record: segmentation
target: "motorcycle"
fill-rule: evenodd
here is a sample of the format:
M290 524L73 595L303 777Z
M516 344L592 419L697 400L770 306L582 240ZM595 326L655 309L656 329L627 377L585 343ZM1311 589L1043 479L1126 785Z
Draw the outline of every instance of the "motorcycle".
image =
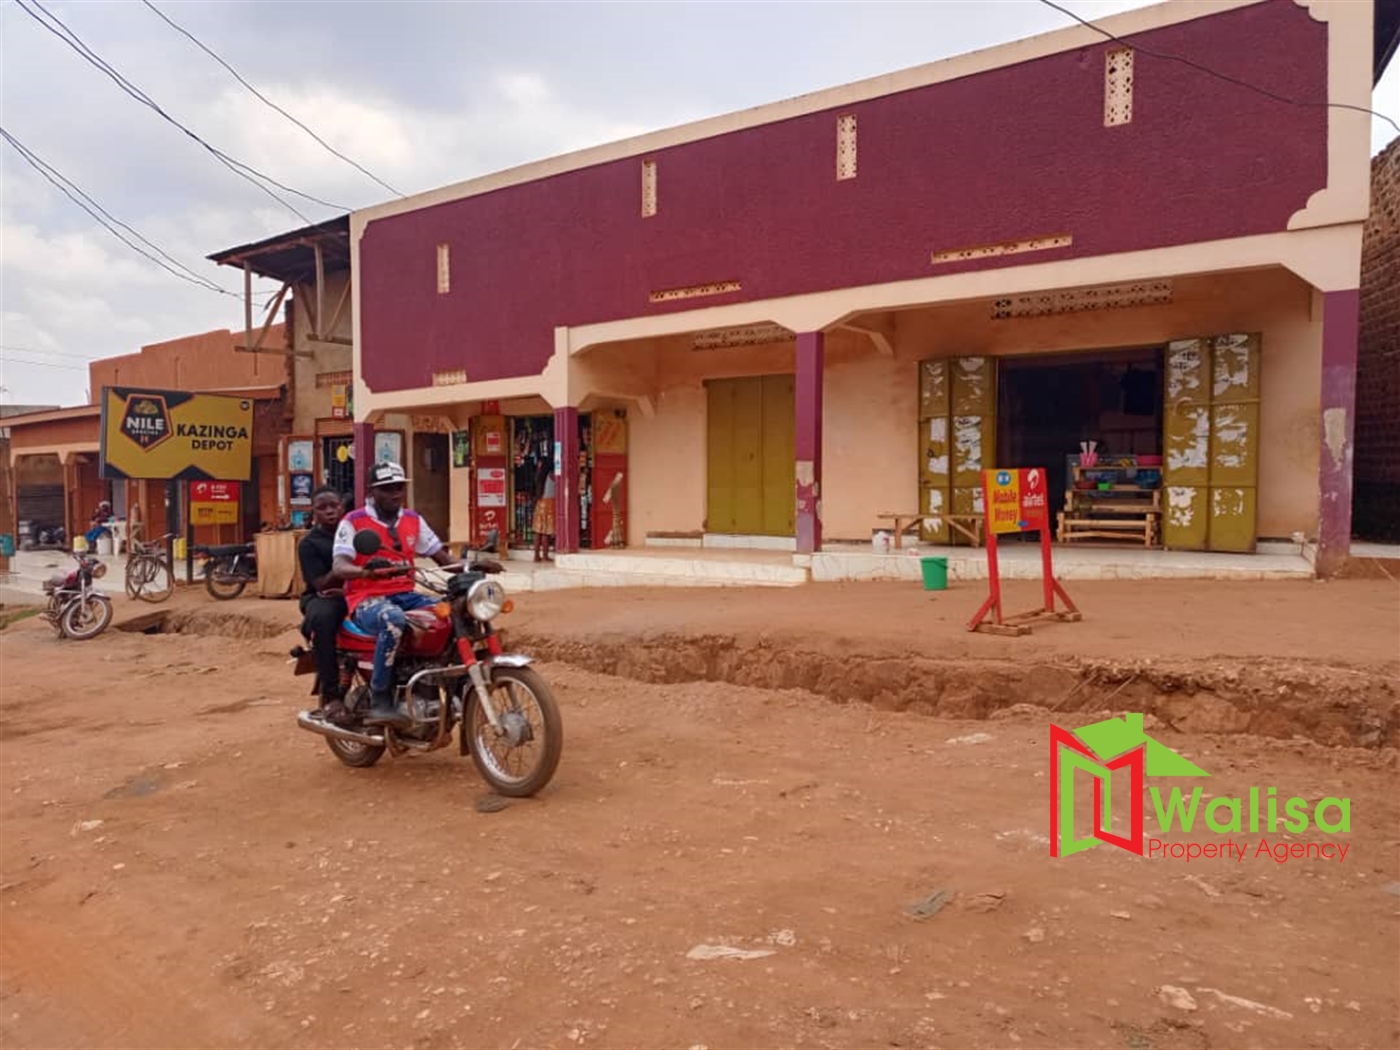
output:
M206 590L215 600L231 600L239 597L249 583L257 581L258 573L254 543L218 546L197 545L192 548L194 554L205 558L203 569Z
M513 797L533 796L550 782L562 753L562 718L553 692L525 655L506 653L493 621L513 607L500 583L489 577L504 570L498 562L485 559L471 562L465 571L455 571L446 578L419 568L390 568L388 560L372 558L383 546L375 532L360 529L353 541L357 552L371 559L367 566L387 576L412 572L419 587L443 598L436 606L405 612L408 624L393 666L395 701L413 722L405 728L363 723L371 705L370 682L376 638L346 620L337 636L340 682L348 715L345 725L329 721L322 710L303 710L297 717L298 726L325 737L332 753L345 765L358 768L372 767L386 751L394 757L435 751L450 744L456 727L460 754L470 756L477 770L498 794ZM315 661L305 647L291 649L298 674L316 674ZM318 678L311 693L321 693Z
M108 567L95 557L76 552L71 552L78 566L68 573L57 573L45 580L42 587L49 600L42 617L57 629L59 636L77 640L91 639L102 633L111 622L113 614L111 599L94 586L94 581L105 575Z

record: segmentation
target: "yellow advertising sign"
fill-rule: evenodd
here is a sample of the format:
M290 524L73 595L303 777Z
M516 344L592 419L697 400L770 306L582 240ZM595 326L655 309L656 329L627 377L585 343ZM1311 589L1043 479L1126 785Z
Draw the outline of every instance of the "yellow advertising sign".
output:
M110 387L102 388L101 477L114 478L209 480L250 480L252 454L253 404L250 399L216 395Z
M195 481L190 484L189 493L190 521L194 526L206 525L237 524L239 520L239 485L233 482L215 481Z

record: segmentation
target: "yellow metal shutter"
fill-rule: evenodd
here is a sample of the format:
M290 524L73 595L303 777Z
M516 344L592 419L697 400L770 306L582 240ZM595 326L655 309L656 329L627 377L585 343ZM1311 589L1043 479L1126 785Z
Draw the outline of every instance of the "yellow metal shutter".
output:
M951 402L949 372L950 360L927 360L920 364L919 455L919 512L936 516L923 521L920 536L925 541L943 544L948 542L949 527L942 516L950 512L952 481L949 410Z
M1253 551L1256 531L1259 388L1259 336L1238 334L1176 341L1167 346L1166 381L1163 543L1169 549L1228 551Z
M1213 338L1213 381L1212 385L1209 550L1217 551L1253 552L1256 546L1259 413L1259 336L1238 334Z
M943 514L982 514L981 471L993 465L995 425L995 362L985 356L927 360L920 364L919 453L919 511L936 517L924 520L920 537L927 542L950 543L950 531Z

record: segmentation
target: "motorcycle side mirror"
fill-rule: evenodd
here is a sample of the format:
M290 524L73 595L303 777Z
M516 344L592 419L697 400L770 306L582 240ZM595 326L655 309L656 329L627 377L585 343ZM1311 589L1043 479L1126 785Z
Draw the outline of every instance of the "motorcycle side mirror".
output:
M381 550L383 545L380 537L372 529L361 529L354 534L352 544L358 555L365 556L370 556Z

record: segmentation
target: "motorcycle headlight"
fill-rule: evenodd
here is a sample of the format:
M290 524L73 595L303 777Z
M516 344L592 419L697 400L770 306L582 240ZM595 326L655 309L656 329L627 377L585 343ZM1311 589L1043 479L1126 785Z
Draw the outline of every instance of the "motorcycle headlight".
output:
M487 579L476 582L469 590L466 603L468 612L471 617L482 622L488 622L501 613L507 600L504 588L494 580Z
M92 576L95 578L102 578L108 570L108 566L100 561L93 565L92 572Z

